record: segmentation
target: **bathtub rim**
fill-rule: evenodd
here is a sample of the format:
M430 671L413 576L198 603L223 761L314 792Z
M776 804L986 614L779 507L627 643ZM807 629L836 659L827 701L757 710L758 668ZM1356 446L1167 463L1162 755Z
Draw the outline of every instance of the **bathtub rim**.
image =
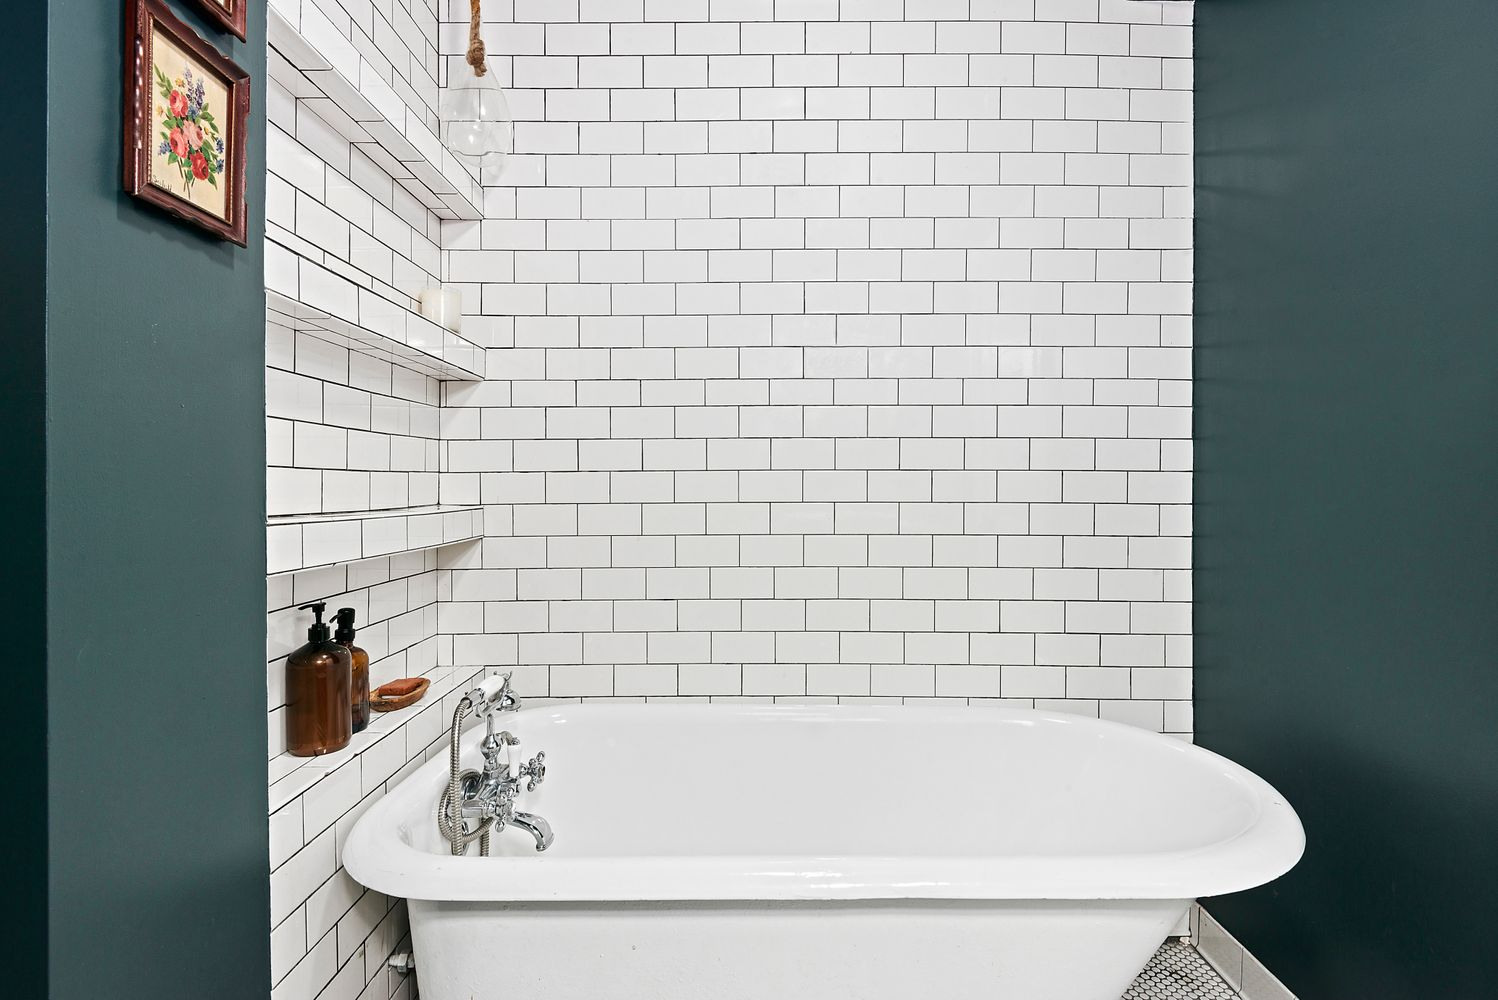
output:
M409 845L399 834L416 798L434 803L446 781L446 755L437 755L381 798L356 822L343 851L343 867L361 885L393 896L432 901L518 903L670 901L965 900L1176 900L1237 892L1267 883L1293 868L1305 851L1305 834L1295 810L1271 785L1245 768L1206 749L1123 724L1062 713L1006 707L714 704L632 704L628 706L555 703L524 709L522 714L597 712L792 714L809 720L827 714L846 717L952 713L968 721L974 714L1048 720L1138 738L1170 740L1174 750L1200 756L1253 795L1258 818L1234 836L1188 849L1116 854L931 857L913 853L896 856L803 856L705 855L688 857L594 856L576 858L541 855L484 859L431 854ZM465 747L477 741L480 730L464 735Z

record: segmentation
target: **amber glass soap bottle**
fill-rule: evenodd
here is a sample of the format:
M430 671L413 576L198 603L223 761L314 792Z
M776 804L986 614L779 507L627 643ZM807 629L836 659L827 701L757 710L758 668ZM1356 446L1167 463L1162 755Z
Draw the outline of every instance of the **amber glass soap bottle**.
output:
M332 640L329 627L322 619L327 604L320 602L301 607L314 612L315 622L308 630L308 642L289 655L286 666L286 732L288 752L295 756L317 756L341 749L349 743L352 733L352 657L345 647Z
M371 715L370 702L370 656L364 649L354 644L356 634L354 626L356 611L352 608L341 608L333 618L338 626L333 640L348 650L352 658L352 732L357 733L363 731L369 724Z

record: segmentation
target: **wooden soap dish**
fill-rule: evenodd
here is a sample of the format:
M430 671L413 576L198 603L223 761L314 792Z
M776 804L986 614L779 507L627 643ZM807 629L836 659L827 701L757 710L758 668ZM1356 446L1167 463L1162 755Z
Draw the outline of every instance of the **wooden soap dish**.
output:
M407 678L390 682L379 687L371 692L370 707L373 712L390 712L405 708L420 701L430 686L430 680L426 678Z

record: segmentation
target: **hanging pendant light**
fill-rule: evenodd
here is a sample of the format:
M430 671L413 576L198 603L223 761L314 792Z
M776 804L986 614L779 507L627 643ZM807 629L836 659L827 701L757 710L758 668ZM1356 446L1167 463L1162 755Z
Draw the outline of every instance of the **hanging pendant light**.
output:
M486 65L485 46L480 36L481 0L470 0L471 14L469 45L464 61L451 60L447 83L442 93L441 112L442 141L449 149L477 171L483 170L490 180L501 172L512 144L513 126L508 103L498 82Z

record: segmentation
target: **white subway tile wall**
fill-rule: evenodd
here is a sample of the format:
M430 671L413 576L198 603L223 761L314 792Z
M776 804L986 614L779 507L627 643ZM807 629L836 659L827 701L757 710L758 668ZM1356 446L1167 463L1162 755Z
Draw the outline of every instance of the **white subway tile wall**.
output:
M273 518L432 510L482 514L483 540L353 562L330 546L327 566L268 579L268 703L274 1000L411 998L415 982L384 967L406 936L404 906L352 884L337 862L348 828L376 796L442 748L455 697L482 664L513 665L522 693L553 699L945 700L1058 708L1190 737L1191 4L1136 0L487 0L484 38L517 120L516 151L504 175L486 174L483 222L443 221L406 186L402 167L273 51L268 82L267 286L339 317L413 308L419 291L445 280L464 292L464 336L487 348L487 382L442 382L389 358L268 323L268 512ZM310 600L357 608L375 682L429 674L435 689L418 710L378 719L347 751L309 762L284 756L283 658L303 640ZM337 62L355 52L416 120L433 130L443 61L466 48L468 4L460 0L273 0L302 33L294 43ZM303 544L277 568L323 562Z
M485 505L483 546L443 556L438 635L442 662L516 664L523 692L559 698L936 698L1025 705L1093 715L1188 737L1191 733L1191 5L1129 0L493 0L484 7L489 64L509 88L518 150L501 177L487 174L485 221L442 223L447 279L461 284L488 353L488 382L443 384L441 502ZM467 3L448 3L442 52L462 51Z
M267 427L268 457L267 510L270 516L339 513L436 505L438 497L439 454L438 381L274 323L267 324Z
M479 672L473 669L437 668L425 671L433 680L427 698L398 717L380 716L343 751L306 761L279 758L272 762L270 800L272 1000L382 1000L414 997L414 980L385 966L390 953L410 946L405 903L362 888L344 872L338 860L352 826L370 804L432 757L446 755L446 731L457 700Z
M267 583L267 677L273 1000L382 1000L413 997L415 980L386 970L385 961L407 936L404 905L355 885L338 864L342 845L357 815L412 768L444 750L454 694L474 673L437 667L437 555L430 548L351 563L342 536L352 532L353 553L415 547L367 537L372 527L397 524L407 535L436 524L440 536L451 518L478 518L477 512L437 513L440 459L439 382L370 353L267 322L267 513L273 516L412 511L410 516L270 527L271 570L338 561L324 568L270 576ZM267 286L293 300L343 316L413 309L420 290L438 283L441 267L439 220L390 170L394 157L377 163L375 148L349 139L360 134L274 50L267 87ZM435 688L417 708L377 719L346 751L306 761L284 755L284 665L287 654L305 641L310 615L296 607L317 600L357 609L359 644L371 653L373 685L412 674L433 676ZM300 0L301 23L335 27L429 127L435 127L437 8L426 0L342 6L333 0Z
M437 553L427 550L268 578L267 660L273 1000L410 997L414 988L407 978L387 972L383 963L407 936L405 905L353 883L338 863L351 824L369 804L427 759L445 753L447 723L453 708L451 695L478 671L437 668ZM372 686L405 676L433 676L434 688L418 707L393 715L380 716L344 750L316 759L293 758L284 753L284 680L286 655L305 641L310 615L297 605L325 599L330 608L355 607L359 626L357 642L370 653Z
M441 261L439 219L383 167L316 112L330 110L296 96L296 70L273 54L267 101L267 286L297 300L344 315L358 314L361 300L374 303L373 295L410 310L422 289L438 284Z
M380 0L372 3L365 0L270 0L270 6L298 26L305 43L340 71L357 58L370 65L375 80L359 80L361 86L377 85L390 91L390 97L419 117L432 131L436 130L439 101L438 79L438 0Z

